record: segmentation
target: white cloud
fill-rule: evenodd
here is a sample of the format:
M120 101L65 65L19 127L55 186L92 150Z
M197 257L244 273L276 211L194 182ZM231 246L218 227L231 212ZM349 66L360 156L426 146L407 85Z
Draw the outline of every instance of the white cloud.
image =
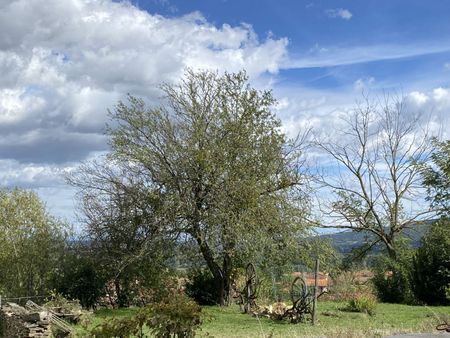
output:
M418 91L414 91L407 94L406 98L406 102L408 105L408 110L413 114L426 116L430 116L429 127L431 131L437 134L441 134L441 137L449 139L450 135L448 128L450 124L450 88L445 88L439 87L429 91L424 92Z
M156 88L162 81L177 81L185 67L237 71L245 68L255 83L262 87L273 84L267 79L283 68L297 68L331 66L441 52L448 49L448 44L437 44L433 46L364 46L348 48L336 48L316 45L300 58L289 58L287 54L288 39L269 36L261 40L250 25L231 26L226 24L217 26L207 21L200 13L168 18L143 11L127 2L115 2L111 0L0 0L0 111L0 186L21 186L36 188L48 202L56 205L55 213L61 215L69 208L70 193L58 194L55 187L62 187L61 172L96 152L107 150L107 143L102 131L106 118L106 109L111 107L128 92L141 96L151 102L156 102L160 94ZM324 130L334 130L340 121L340 117L354 102L354 93L331 92L301 88L286 89L275 86L275 96L280 99L277 114L281 117L285 131L293 137L301 127L310 126ZM449 106L448 89L442 88L433 92L411 94L411 101L418 107L426 107L431 102L442 111ZM353 15L347 10L338 8L328 15L349 20ZM371 78L363 78L354 86L372 84Z
M433 90L433 98L436 102L440 103L444 102L446 104L450 103L450 94L449 89L440 87Z
M0 159L0 186L11 188L17 186L25 186L33 188L40 187L49 187L64 183L61 174L71 166L64 166L64 167L52 165L43 165L37 164L21 163L15 160L10 160Z
M338 8L334 9L327 9L325 12L328 17L333 18L340 18L345 20L349 20L351 19L353 15L348 9L341 8Z
M78 159L86 157L91 151L105 149L106 144L99 141L106 118L106 109L113 105L128 92L144 97L150 101L157 101L159 94L156 86L164 81L173 81L179 78L185 67L237 71L245 68L251 77L255 78L264 73L276 73L287 52L287 39L270 37L260 41L250 25L231 26L225 24L219 27L210 23L199 13L193 13L182 17L168 18L143 11L126 2L114 2L110 0L17 0L0 3L0 116L0 130L4 130L0 142L0 156L9 156L20 161L47 162L49 158L32 147L56 148L51 143L66 144L53 154L53 162L61 163L69 159L65 155L76 146ZM20 155L14 156L13 149Z
M245 69L253 80L263 75L277 73L287 53L288 39L269 36L263 39L258 38L251 26L246 24L217 26L209 22L199 13L195 12L188 15L168 18L141 10L130 3L107 0L0 0L0 102L0 187L20 186L38 189L47 200L55 200L45 195L55 186L61 187L60 172L69 164L77 163L94 153L107 150L107 143L103 133L107 110L128 93L143 97L150 102L157 102L160 95L157 87L160 83L178 80L186 67L235 71ZM63 204L59 204L56 214L64 214ZM159 1L161 6L170 6L167 0Z
M360 92L364 91L370 88L375 82L375 78L373 77L370 77L366 78L360 78L356 80L353 84L353 87L355 91Z
M336 130L337 127L343 124L342 118L348 110L353 107L355 97L353 93L338 91L340 90L314 90L302 87L282 87L278 86L274 90L275 95L278 99L278 104L275 111L282 121L283 131L291 138L295 138L299 132L305 131L307 129L312 128L314 133L318 133L323 131Z
M409 93L407 99L411 102L416 106L421 106L425 104L425 103L429 101L429 97L425 94L421 92L416 91L412 91L414 92Z

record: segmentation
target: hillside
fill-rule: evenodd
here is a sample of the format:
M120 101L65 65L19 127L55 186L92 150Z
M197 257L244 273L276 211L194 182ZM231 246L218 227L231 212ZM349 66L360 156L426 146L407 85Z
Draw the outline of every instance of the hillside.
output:
M372 240L373 236L365 232L344 231L331 234L320 235L322 238L329 239L338 252L344 255L348 254L354 249ZM425 233L431 221L427 221L429 222L419 223L410 228L405 230L404 236L411 240L411 244L413 247L417 247L420 245L420 241L422 237ZM377 245L371 252L376 253L382 249L382 245Z

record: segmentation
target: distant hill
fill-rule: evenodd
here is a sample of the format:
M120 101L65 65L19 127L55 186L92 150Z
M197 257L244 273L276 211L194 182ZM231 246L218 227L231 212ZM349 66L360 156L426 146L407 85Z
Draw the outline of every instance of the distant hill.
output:
M366 232L345 231L331 234L325 234L320 237L329 239L337 251L344 255L348 254L355 248L359 247L373 238L373 235ZM428 229L429 225L432 221L422 222L415 225L411 229L406 229L403 235L411 240L411 245L416 248L420 246L420 241L423 236ZM381 244L373 248L373 253L378 253L382 248Z

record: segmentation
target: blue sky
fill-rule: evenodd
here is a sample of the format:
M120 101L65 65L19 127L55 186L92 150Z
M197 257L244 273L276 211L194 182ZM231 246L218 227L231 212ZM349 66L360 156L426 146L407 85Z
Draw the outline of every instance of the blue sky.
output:
M410 109L415 112L433 113L433 128L441 130L447 138L450 120L450 1L382 0L351 1L187 0L140 0L124 1L102 0L0 0L0 146L0 188L19 187L36 190L46 202L51 213L76 223L76 192L64 183L63 175L83 163L108 153L108 144L104 132L108 109L129 93L142 97L152 104L159 104L159 83L178 81L186 68L237 71L246 69L253 86L272 89L279 103L274 110L281 120L287 135L293 136L306 127L312 126L317 132L327 132L339 125L342 116L352 108L363 92L376 96L386 92L404 95Z
M278 81L320 89L348 87L360 78L375 78L377 88L399 88L403 89L449 85L449 70L444 65L450 61L450 2L446 1L326 1L272 1L268 0L238 1L234 0L188 1L141 1L133 2L143 9L166 16L179 16L198 11L210 22L218 26L226 24L236 26L245 23L250 24L259 37L263 39L267 36L286 37L289 41L289 51L291 62L287 62L286 69L280 71ZM312 63L317 59L319 66L302 66L300 61L297 69L295 61L306 58ZM343 18L337 14L339 10L347 10L351 17Z

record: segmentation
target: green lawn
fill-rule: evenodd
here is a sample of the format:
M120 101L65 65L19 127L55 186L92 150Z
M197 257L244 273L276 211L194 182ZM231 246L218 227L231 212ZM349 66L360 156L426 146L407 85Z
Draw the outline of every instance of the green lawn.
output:
M345 304L334 302L319 302L317 322L316 327L309 324L291 324L283 322L277 322L264 318L253 317L249 315L241 314L237 306L232 306L227 308L213 307L203 307L205 318L199 336L230 337L382 337L389 334L396 333L421 332L433 332L435 325L439 322L438 317L443 315L450 318L450 307L434 307L412 306L392 304L379 304L375 316L369 316L365 314L345 312L340 310ZM94 325L108 318L120 316L130 316L134 312L133 308L123 310L99 310L95 315Z

